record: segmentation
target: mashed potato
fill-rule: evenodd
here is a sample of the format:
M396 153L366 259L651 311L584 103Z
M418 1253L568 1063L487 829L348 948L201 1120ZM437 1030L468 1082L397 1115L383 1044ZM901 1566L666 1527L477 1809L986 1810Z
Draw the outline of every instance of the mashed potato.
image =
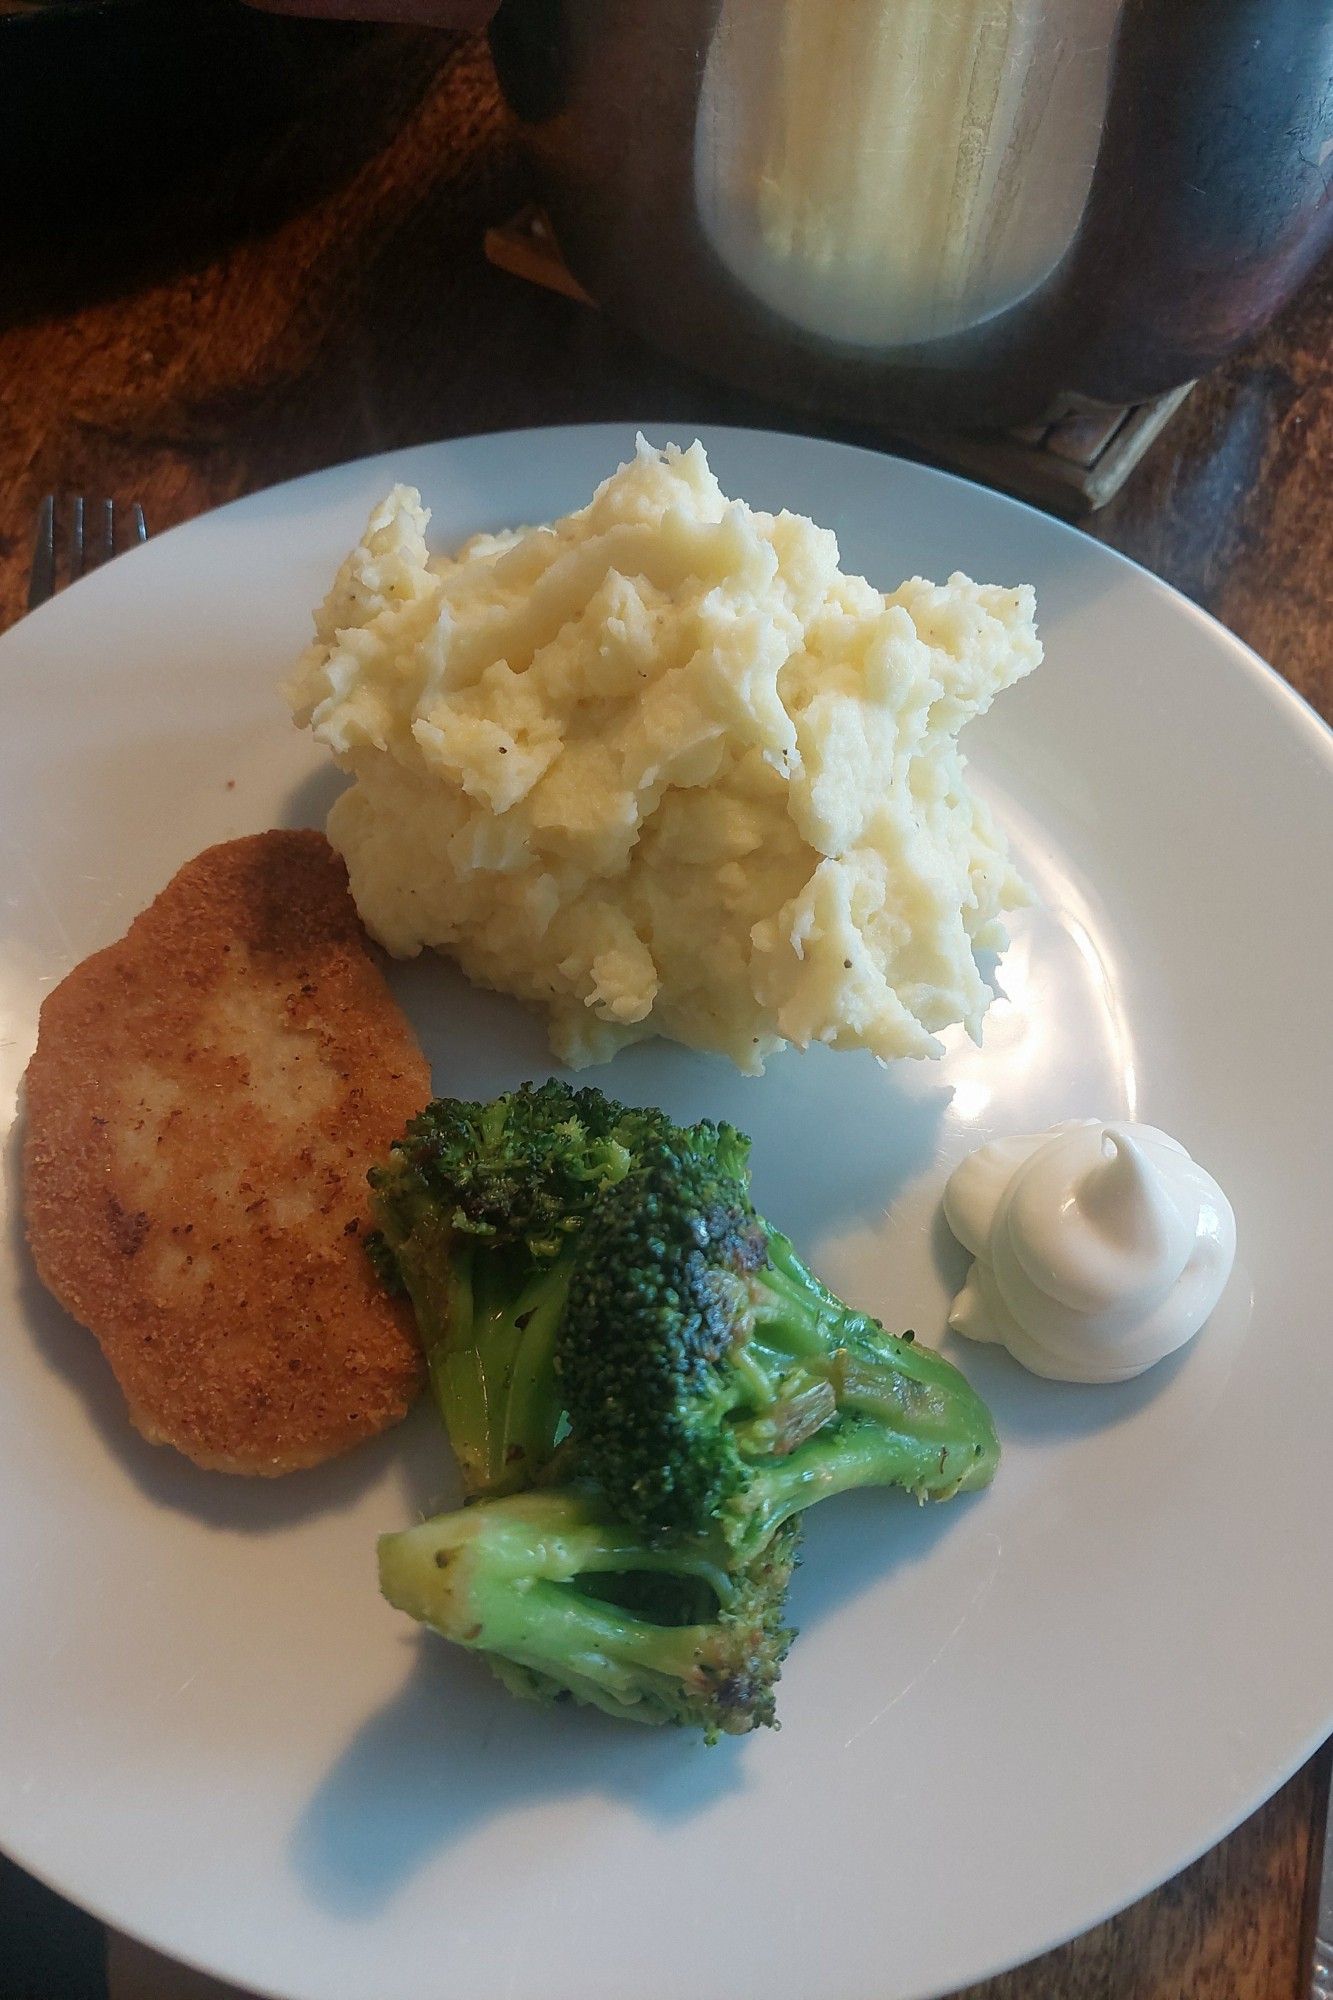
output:
M913 579L888 597L840 569L835 535L794 514L765 515L722 495L700 445L657 452L640 440L636 457L602 485L586 508L548 527L474 539L450 558L429 557L419 495L400 486L384 501L340 571L286 692L294 712L354 778L328 820L364 922L394 955L446 950L473 980L544 1006L557 1057L578 1068L652 1034L725 1054L750 1073L785 1042L869 1049L880 1059L938 1053L937 1032L961 1020L976 1037L990 996L973 954L1007 944L1001 913L1028 900L985 808L968 792L958 730L1040 660L1031 589Z

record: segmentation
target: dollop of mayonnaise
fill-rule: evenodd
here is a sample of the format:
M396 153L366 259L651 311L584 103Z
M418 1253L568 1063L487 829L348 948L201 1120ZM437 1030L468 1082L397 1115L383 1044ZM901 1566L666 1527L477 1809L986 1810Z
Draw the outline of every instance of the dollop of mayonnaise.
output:
M1022 1365L1047 1378L1086 1383L1120 1382L1144 1371L1187 1342L1206 1321L1221 1295L1234 1260L1236 1236L1233 1210L1219 1186L1172 1137L1149 1125L1088 1120L1060 1124L1044 1134L1010 1137L983 1146L962 1162L948 1181L943 1206L951 1230L976 1259L948 1317L951 1328L973 1340L1002 1343Z

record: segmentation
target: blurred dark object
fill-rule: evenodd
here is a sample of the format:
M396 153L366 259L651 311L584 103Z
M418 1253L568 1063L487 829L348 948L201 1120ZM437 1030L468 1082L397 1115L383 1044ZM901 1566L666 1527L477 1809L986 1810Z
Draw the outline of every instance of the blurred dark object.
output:
M1003 425L1038 417L1071 397L1117 405L1144 403L1206 371L1257 332L1295 292L1333 236L1333 6L1322 0L1054 0L1030 40L1051 70L1036 81L1022 66L1022 31L1010 23L1011 98L1026 91L1032 103L999 134L989 191L999 252L976 257L982 281L1013 250L1013 219L1028 205L1028 255L1047 232L1054 261L1022 296L925 337L893 340L839 332L879 285L892 320L892 284L878 277L874 254L851 263L867 232L866 187L839 186L835 165L870 105L888 119L914 116L913 99L875 101L854 71L847 95L805 93L798 107L813 174L778 194L790 204L771 227L774 180L789 156L799 75L771 56L794 19L787 0L504 0L490 33L500 79L540 178L540 191L574 278L627 325L695 365L803 407L892 425L906 418ZM1064 120L1035 168L1034 142L1058 76L1069 79ZM822 232L797 276L789 243L810 232L812 211ZM1071 227L1062 237L1052 183L1088 181L1066 197ZM868 239L892 228L891 190ZM956 26L971 9L934 0ZM926 82L943 97L952 86L932 70ZM846 303L834 295L843 248ZM904 235L914 220L903 184ZM1102 25L1079 42L1079 21Z
M132 285L189 257L203 263L236 236L267 227L343 180L384 141L408 106L407 83L419 95L421 70L393 62L400 39L449 41L428 31L287 18L258 11L237 0L0 0L0 176L7 193L0 207L0 322L59 309ZM301 138L284 149L284 130Z
M105 2000L105 1934L99 1922L74 1908L0 1855L0 1995L5 2000Z
M486 26L495 12L499 0L247 0L249 4L274 12L365 21L374 20L427 25L473 32Z
M1190 383L1143 404L1123 406L1077 404L1052 407L1041 420L1001 429L966 429L905 421L884 435L921 452L947 469L972 475L1030 502L1076 517L1091 514L1110 502L1189 395ZM561 254L549 221L539 204L529 203L506 223L489 227L484 238L487 257L498 268L591 308L597 304L573 277Z
M1211 369L1264 327L1296 292L1333 241L1333 5L1327 0L1133 0L1122 31L1105 138L1081 241L1055 316L1055 352L1086 393L1115 398L1162 390Z

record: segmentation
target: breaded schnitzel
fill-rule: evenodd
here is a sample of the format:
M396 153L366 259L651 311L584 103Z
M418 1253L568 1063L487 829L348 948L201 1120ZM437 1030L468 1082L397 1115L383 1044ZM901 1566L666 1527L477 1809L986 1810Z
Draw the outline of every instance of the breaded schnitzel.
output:
M213 1469L274 1475L321 1461L398 1422L421 1386L424 1371L408 1307L381 1292L362 1245L370 1214L366 1171L430 1097L429 1070L408 1024L390 994L354 910L342 862L319 832L274 831L212 847L187 864L119 941L81 963L46 998L26 1083L25 1220L38 1271L58 1299L97 1336L142 1433Z

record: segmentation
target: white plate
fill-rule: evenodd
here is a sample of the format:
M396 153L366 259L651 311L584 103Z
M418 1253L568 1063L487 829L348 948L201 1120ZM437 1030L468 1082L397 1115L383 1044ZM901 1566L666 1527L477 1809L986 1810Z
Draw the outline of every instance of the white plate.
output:
M1242 1264L1211 1327L1186 1354L1127 1387L1079 1390L1034 1381L991 1349L958 1357L992 1403L1007 1455L991 1492L922 1512L895 1496L857 1496L816 1513L794 1599L802 1633L781 1688L782 1729L717 1747L512 1703L474 1662L427 1641L376 1597L373 1539L449 1490L430 1412L343 1464L275 1487L204 1475L132 1435L97 1349L39 1290L11 1224L5 1254L0 1469L0 1840L19 1861L120 1927L247 1986L304 2000L625 2000L891 2000L954 1987L1044 1948L1134 1898L1223 1834L1296 1766L1333 1722L1333 1348L1328 1322L1331 953L1323 866L1333 851L1333 738L1273 673L1172 591L1075 532L954 478L828 443L718 429L704 435L725 490L835 526L846 562L888 588L913 571L1036 583L1048 664L971 732L974 763L1043 899L1018 925L984 1048L883 1072L857 1055L785 1057L760 1082L660 1045L625 1053L595 1081L685 1115L726 1115L754 1132L757 1198L857 1303L937 1338L961 1261L937 1218L947 1168L984 1136L1078 1114L1137 1115L1176 1132L1229 1189L1239 1216ZM581 501L633 443L619 426L497 436L399 452L253 497L163 537L64 595L0 640L0 879L4 892L0 1098L8 1124L42 992L76 960L116 935L181 862L211 841L278 823L319 823L335 780L273 692L337 563L394 476L422 486L441 546L475 529L549 517ZM540 1031L518 1010L420 965L398 978L444 1090L483 1095L547 1069Z

